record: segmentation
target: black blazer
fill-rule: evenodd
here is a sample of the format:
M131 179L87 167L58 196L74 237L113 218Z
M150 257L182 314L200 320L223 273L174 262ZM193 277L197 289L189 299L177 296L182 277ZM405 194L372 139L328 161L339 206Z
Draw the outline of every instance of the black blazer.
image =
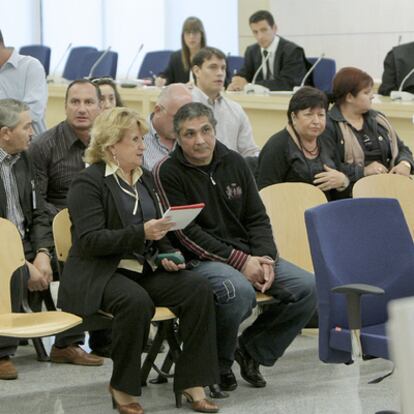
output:
M414 67L414 42L410 42L393 48L387 55L384 61L384 71L382 77L382 82L377 92L382 95L390 95L391 91L398 90L403 79ZM402 90L414 93L414 75L411 75L406 81Z
M181 49L172 53L167 67L164 71L159 74L159 76L164 78L167 80L166 84L177 83L182 83L186 84L189 80L189 76L190 70L184 68L181 57ZM226 64L226 72L225 87L231 79L231 75L229 69L228 64Z
M189 80L189 69L185 70L181 57L181 49L172 53L167 67L164 71L159 74L159 76L164 78L167 80L166 84L177 83L187 83Z
M26 242L24 244L26 259L33 260L36 250L42 247L53 248L53 240L50 226L48 216L44 208L43 200L38 192L33 173L33 169L26 152L22 152L19 160L14 164L13 169L16 179L20 203L25 220L25 236ZM5 189L3 181L0 174L0 217L7 218L7 202Z
M135 252L143 255L145 246L144 225L131 225L126 223L122 214L121 200L117 196L118 185L112 175L105 178L105 164L101 162L90 166L84 170L74 179L68 194L68 207L72 223L72 246L61 277L58 298L58 306L66 311L85 316L95 313L100 309L104 287L116 270L119 263L124 254ZM160 212L157 197L155 193L151 174L145 170L141 180L151 195L159 218ZM167 239L163 239L155 243L156 248L162 252L175 251Z
M280 37L273 64L273 75L271 80L263 80L263 74L261 69L259 72L255 83L267 87L271 90L292 90L294 86L299 86L307 71L310 66L307 60L303 49L294 43ZM250 83L253 79L254 75L262 63L261 47L257 43L246 48L243 67L238 71L237 75L243 77Z

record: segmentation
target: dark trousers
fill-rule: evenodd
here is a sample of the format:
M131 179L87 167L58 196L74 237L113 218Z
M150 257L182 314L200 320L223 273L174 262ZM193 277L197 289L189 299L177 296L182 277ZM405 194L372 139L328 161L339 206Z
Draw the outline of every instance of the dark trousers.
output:
M133 395L141 395L141 353L147 341L150 324L156 306L164 306L170 308L180 320L180 336L183 341L183 350L176 364L175 370L174 389L177 391L196 386L203 386L218 383L218 369L216 343L214 300L208 281L190 271L171 272L159 271L146 273L142 275L126 271L118 271L111 278L105 287L101 309L114 315L112 330L112 349L113 371L110 383L113 388Z

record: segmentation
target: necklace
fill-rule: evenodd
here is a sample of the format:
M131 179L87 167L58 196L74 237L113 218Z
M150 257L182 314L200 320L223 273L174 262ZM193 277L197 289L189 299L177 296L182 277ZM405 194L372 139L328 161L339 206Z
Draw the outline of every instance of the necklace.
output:
M303 144L301 139L299 139L299 141L302 151L306 152L307 153L312 156L317 156L319 152L319 149L318 142L316 142L314 147L312 148L306 148Z

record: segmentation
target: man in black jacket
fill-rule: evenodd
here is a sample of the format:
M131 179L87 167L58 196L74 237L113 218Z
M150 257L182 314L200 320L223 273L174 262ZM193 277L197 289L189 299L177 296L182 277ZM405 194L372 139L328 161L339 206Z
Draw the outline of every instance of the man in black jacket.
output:
M382 77L382 82L378 90L378 94L389 96L391 91L398 90L402 82L409 72L414 69L414 42L407 43L397 46L391 49L387 54L384 61L384 69ZM414 74L411 74L404 83L402 90L412 93L414 93Z
M299 46L277 35L277 28L272 14L265 10L261 10L254 13L249 19L249 24L257 43L249 46L245 52L244 61L244 65L233 78L231 84L226 88L230 91L235 91L242 90L245 85L250 82L264 86L272 90L293 90L293 87L300 85L306 73L308 67L310 66L305 57L304 50Z
M11 282L12 307L14 312L18 312L21 306L20 293L21 277L24 284L31 292L46 290L52 280L52 271L50 261L50 250L53 246L53 242L48 217L38 196L33 173L29 160L25 152L33 135L32 122L28 105L13 99L2 99L0 103L0 217L8 219L15 224L22 238L26 260L26 266L14 274ZM17 371L10 359L17 349L18 339L12 338L0 337L0 379L17 379Z
M200 103L189 103L180 108L174 118L174 126L179 144L169 157L162 160L153 170L163 207L205 202L205 207L192 224L174 234L175 240L184 254L189 265L198 273L209 279L215 293L218 350L222 389L232 391L238 386L231 367L235 358L240 365L242 377L255 387L264 387L266 383L259 370L259 365L272 366L312 316L316 306L315 285L313 275L278 257L269 220L249 168L242 157L215 139L215 120L211 109ZM237 339L240 323L250 315L256 303L256 291L265 292L275 298L274 302L266 307L254 323Z

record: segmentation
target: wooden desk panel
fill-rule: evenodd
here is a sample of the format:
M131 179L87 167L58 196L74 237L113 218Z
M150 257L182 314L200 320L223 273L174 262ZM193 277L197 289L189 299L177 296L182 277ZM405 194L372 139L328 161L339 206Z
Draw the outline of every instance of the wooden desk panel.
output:
M226 93L227 97L239 103L245 110L251 122L256 142L259 147L263 147L268 138L287 125L287 109L290 96L282 95L272 95L268 96L258 95L247 95L243 93ZM401 138L410 148L414 153L414 126L413 122L414 110L414 103L393 102L387 97L379 97L374 100L373 108L384 113L396 129ZM150 88L118 88L125 105L135 109L145 118L149 115L153 108L160 90L151 86ZM48 127L52 127L65 118L64 107L64 97L67 85L49 84L49 98L46 116L46 123Z

